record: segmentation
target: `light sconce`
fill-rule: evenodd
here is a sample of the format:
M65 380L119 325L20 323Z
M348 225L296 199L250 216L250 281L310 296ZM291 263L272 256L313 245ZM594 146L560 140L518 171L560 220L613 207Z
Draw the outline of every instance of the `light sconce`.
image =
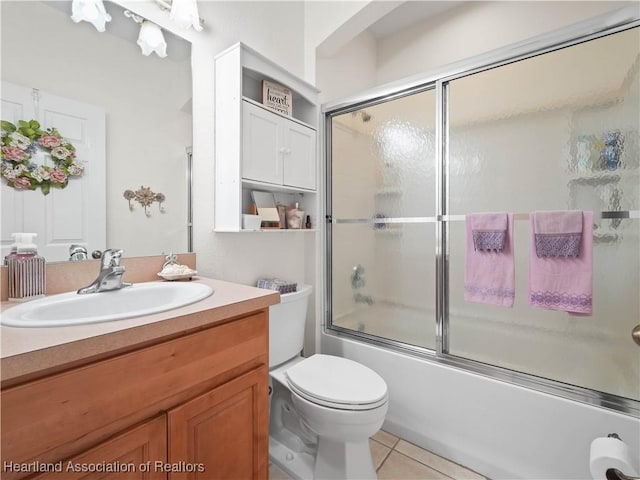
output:
M167 45L160 27L152 22L125 9L124 15L127 17L140 24L140 31L137 42L141 49L143 55L148 56L154 51L159 57L163 58L167 56L167 52L166 51Z
M170 19L176 23L180 27L184 29L191 27L196 31L199 32L203 30L202 23L205 23L199 16L198 8L196 0L155 0L162 10L170 10Z
M99 32L105 32L105 23L111 21L111 16L106 11L102 0L72 0L72 12L71 19L76 23L83 21L91 22Z
M160 27L154 23L147 20L145 20L141 25L139 36L137 42L140 47L143 54L148 56L154 51L159 57L163 58L167 56L166 50L167 45Z
M174 21L178 26L184 29L188 29L191 25L195 31L202 31L196 0L172 0L171 6L170 19Z

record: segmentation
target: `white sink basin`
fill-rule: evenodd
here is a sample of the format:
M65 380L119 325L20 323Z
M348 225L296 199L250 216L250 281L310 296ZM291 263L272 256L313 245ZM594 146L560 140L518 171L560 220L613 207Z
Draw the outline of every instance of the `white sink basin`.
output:
M206 298L213 293L213 289L205 284L192 282L151 282L135 284L120 290L80 295L74 292L55 295L17 305L4 311L0 317L0 324L16 327L39 327L75 325L118 320L161 312L184 306Z

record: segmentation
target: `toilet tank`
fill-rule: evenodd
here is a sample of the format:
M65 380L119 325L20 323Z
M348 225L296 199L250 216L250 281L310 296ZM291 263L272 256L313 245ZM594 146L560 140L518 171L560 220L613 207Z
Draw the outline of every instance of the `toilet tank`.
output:
M311 285L298 284L296 292L281 295L281 303L269 307L269 369L299 355L303 347L306 317L308 302L312 289Z

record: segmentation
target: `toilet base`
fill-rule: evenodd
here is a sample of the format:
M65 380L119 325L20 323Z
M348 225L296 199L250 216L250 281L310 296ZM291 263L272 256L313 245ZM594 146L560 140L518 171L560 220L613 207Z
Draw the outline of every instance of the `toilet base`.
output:
M269 437L269 453L270 461L275 464L293 478L301 480L306 480L313 479L314 465L314 458L310 453L298 452L292 450L276 439Z
M368 439L364 441L356 442L351 442L337 441L330 438L319 437L317 459L315 463L314 475L313 479L350 480L371 480L377 478L376 472L373 463Z
M270 461L275 464L293 478L301 480L374 480L377 476L371 457L369 442L347 443L334 441L330 439L320 439L318 447L318 461L309 453L294 451L273 437L269 437L269 453Z

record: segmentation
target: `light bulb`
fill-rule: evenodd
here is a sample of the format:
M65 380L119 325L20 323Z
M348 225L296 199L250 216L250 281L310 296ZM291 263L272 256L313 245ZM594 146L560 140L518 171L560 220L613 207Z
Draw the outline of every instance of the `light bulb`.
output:
M197 31L202 31L202 27L200 23L200 19L196 0L173 0L171 6L170 19L174 21L181 28L186 29L192 26Z
M140 47L143 54L147 56L155 51L158 56L163 58L167 56L166 49L167 45L160 27L154 23L147 20L144 20L141 25L138 40L137 42Z
M72 5L72 13L71 18L76 24L82 21L86 21L93 24L97 31L104 32L106 22L111 21L111 16L106 11L102 0L73 0Z

